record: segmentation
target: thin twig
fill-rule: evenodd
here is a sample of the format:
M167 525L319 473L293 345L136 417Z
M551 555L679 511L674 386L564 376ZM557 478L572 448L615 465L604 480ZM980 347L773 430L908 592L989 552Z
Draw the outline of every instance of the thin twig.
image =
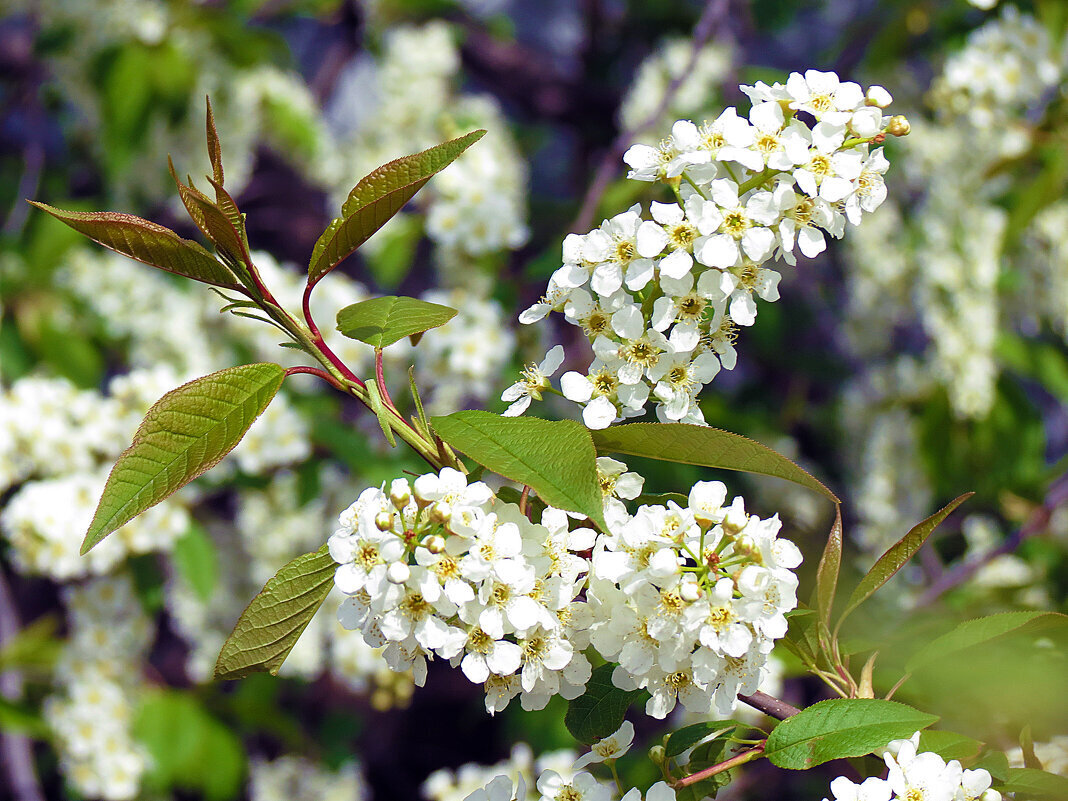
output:
M750 706L776 719L783 720L799 713L802 710L759 690L750 695L737 694L738 699Z
M917 599L915 608L920 608L930 605L945 592L965 582L983 567L998 556L1013 553L1025 539L1045 531L1054 511L1068 501L1068 473L1064 473L1052 483L1041 506L1034 511L1025 523L999 546L979 558L959 563L939 576Z
M12 798L16 801L45 801L35 769L31 742L29 738L13 731L1 731L0 736L0 758ZM0 569L0 647L20 632L21 624L13 596L2 569ZM0 695L9 701L18 702L22 697L23 685L21 673L10 669L0 672Z
M295 374L307 374L314 375L330 383L334 388L344 392L345 388L340 382L324 370L318 368L307 366L294 366L285 370L285 377Z
M682 84L693 70L703 48L717 31L727 16L730 0L709 0L694 29L690 55L683 71L671 81L655 111L644 121L634 128L620 132L606 152L584 197L580 210L571 227L571 231L580 233L590 229L600 200L618 169L619 162L626 150L636 137L653 127L667 110Z
M693 784L758 758L763 755L765 742L761 742L753 748L742 752L731 758L678 780L673 785L676 789Z

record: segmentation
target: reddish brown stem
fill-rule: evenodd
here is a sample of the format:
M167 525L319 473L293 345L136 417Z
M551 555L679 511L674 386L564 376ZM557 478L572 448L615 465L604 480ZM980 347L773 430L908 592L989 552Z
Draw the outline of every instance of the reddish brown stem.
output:
M729 759L693 774L682 778L677 781L673 785L676 789L690 785L731 769L761 756L764 750L764 741L753 748L742 752Z
M525 484L521 494L519 505L520 513L529 518L528 507L528 503L531 487Z
M379 391L387 407L396 412L397 409L390 396L384 380L383 357L383 352L381 348L375 348L375 365L376 379ZM407 424L407 420L403 421Z
M296 366L286 369L285 374L286 378L294 374L308 374L317 376L328 382L335 388L344 392L344 386L328 373L322 369L306 366Z
M304 290L302 300L302 310L304 317L309 329L316 340L321 340L322 338L310 310L310 297L314 284L309 281Z
M799 713L801 710L779 699L773 697L761 691L757 691L750 695L738 694L738 699L750 706L776 719L783 720Z

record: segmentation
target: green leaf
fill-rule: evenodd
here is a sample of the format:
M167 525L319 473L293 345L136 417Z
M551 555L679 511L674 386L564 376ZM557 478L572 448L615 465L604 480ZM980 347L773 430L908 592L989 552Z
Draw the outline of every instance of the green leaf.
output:
M954 759L965 763L979 756L984 744L973 738L953 732L936 730L926 730L921 733L918 752L933 752L938 754L946 761Z
M396 447L396 440L390 425L387 412L378 387L377 382L373 379L369 379L366 383L369 404L371 409L375 415L385 438L391 447Z
M21 734L40 739L49 739L53 732L37 712L21 704L11 701L0 694L0 731Z
M996 781L1003 782L1007 780L1010 769L1006 755L1002 751L990 750L980 756L979 760L972 765L972 769L977 769L981 768L987 770Z
M1038 801L1063 801L1068 798L1068 777L1030 768L1010 768L1008 772L1008 779L1004 785L998 789L1004 792L1013 792L1017 800L1034 799Z
M765 756L775 765L785 769L804 770L834 759L862 756L884 746L892 740L906 738L936 722L938 718L897 702L878 699L832 699L815 704L778 724L766 741Z
M447 166L485 134L485 130L478 130L416 154L400 158L378 168L358 182L343 205L342 216L334 220L316 242L309 265L309 282L314 284L362 244L400 210L432 176Z
M836 505L835 518L823 553L818 567L817 576L816 603L820 619L824 626L829 626L834 602L841 561L843 544L842 538L843 532L840 506Z
M787 635L782 643L805 663L815 664L817 660L817 655L821 653L818 637L820 621L815 609L799 608L787 613L788 629Z
M678 423L630 423L591 432L599 452L608 452L639 456L680 463L773 476L794 482L822 494L838 504L840 500L823 484L792 461L760 443L740 435L709 427Z
M721 735L747 725L733 720L724 720L720 721L707 721L690 725L677 730L670 735L665 746L665 757L672 758L680 755L702 741L713 735L717 738Z
M911 674L925 665L954 653L995 639L1018 630L1025 626L1035 627L1062 626L1068 623L1068 616L1060 613L1035 611L1021 611L1001 613L967 621L928 643L907 662L906 671Z
M612 683L611 677L616 665L609 662L594 669L583 695L570 701L565 717L565 724L569 732L580 742L592 744L614 733L622 724L626 711L635 700L644 694L643 690L626 691L618 688Z
M596 456L589 430L575 421L549 421L531 417L504 417L483 411L460 411L447 416L433 417L431 421L436 433L449 445L464 453L491 471L530 487L550 506L586 515L602 529L606 528L603 518L603 498L597 479Z
M172 560L178 573L193 590L196 595L205 603L210 601L218 581L219 571L218 554L213 541L204 529L198 525L193 525L182 537L175 541L172 553Z
M347 337L361 341L378 348L383 348L405 337L444 325L457 314L456 310L446 306L404 296L383 296L356 303L341 309L337 315L337 329Z
M148 770L143 778L146 788L170 795L170 790L179 789L201 793L207 801L224 801L238 796L245 769L245 755L240 740L228 727L208 713L195 698L186 693L170 690L145 694L133 724L133 736L150 754Z
M329 593L336 566L325 545L317 551L299 556L280 569L267 583L242 614L220 652L214 672L215 678L238 679L257 671L266 671L276 675L286 657Z
M63 641L55 636L59 624L53 615L46 615L35 620L7 639L0 651L0 674L11 669L45 677L49 676L63 649Z
M285 372L278 364L260 363L226 369L192 381L164 395L149 411L134 436L133 442L119 458L111 472L82 545L83 554L132 518L161 501L215 465L237 445L253 422L263 411L281 386Z
M133 215L116 212L80 212L66 211L34 201L28 201L72 228L107 248L144 263L172 273L224 288L241 289L230 270L218 261L203 247L197 243L180 237L168 228Z
M862 579L851 595L846 608L839 621L839 626L842 620L879 589L903 567L922 546L933 531L951 513L975 493L965 493L952 501L942 509L915 526L900 540L888 549Z

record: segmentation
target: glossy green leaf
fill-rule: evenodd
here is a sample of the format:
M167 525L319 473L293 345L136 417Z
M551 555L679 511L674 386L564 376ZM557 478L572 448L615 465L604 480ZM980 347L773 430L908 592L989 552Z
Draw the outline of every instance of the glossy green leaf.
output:
M838 498L823 484L792 461L760 443L740 435L709 427L678 423L630 423L591 432L599 453L618 453L694 465L767 475L791 481L821 494L838 503Z
M745 724L732 720L722 720L720 721L706 721L690 725L674 731L669 737L665 746L665 756L669 758L677 757L707 738L714 735L717 737L730 732L739 727L745 727Z
M604 530L603 498L597 478L596 455L589 430L575 421L549 421L531 417L505 417L482 411L462 411L446 416L431 418L432 426L444 441L491 471L530 487L550 506L586 515Z
M411 335L423 332L444 325L456 315L457 311L450 307L409 297L397 296L382 296L350 305L340 310L337 315L337 329L347 337L361 341L378 348L383 348Z
M884 746L892 740L906 738L936 722L939 717L921 712L901 703L878 699L832 699L815 704L778 724L766 741L765 756L776 766L787 769L804 770L834 759L862 756Z
M29 202L86 236L109 249L162 270L224 288L237 289L241 286L228 268L197 243L180 237L168 228L133 215L116 212L80 212L66 211L33 201Z
M962 650L987 642L1016 631L1025 626L1068 626L1068 616L1060 613L1035 611L1021 611L1001 613L967 621L928 643L909 660L906 666L906 671L911 673L930 663Z
M842 555L843 541L843 531L840 506L836 505L835 516L817 571L816 604L820 619L824 626L829 626L835 597Z
M1016 798L1037 801L1064 801L1068 798L1068 777L1032 768L1010 768L1008 772L1008 778L1004 785L998 789L1004 792L1014 792Z
M626 711L632 703L644 694L643 690L627 691L616 688L611 679L615 664L609 663L594 669L583 695L570 701L565 716L565 724L569 732L580 742L591 744L612 734L622 725Z
M309 282L314 284L361 245L399 211L433 175L446 167L487 132L479 130L415 154L400 158L378 168L360 180L350 193L342 208L342 216L334 220L316 242L309 265Z
M996 781L1003 782L1007 780L1010 769L1008 761L1006 756L1003 752L995 750L990 750L982 754L978 760L971 766L972 770L981 768L987 770Z
M267 583L242 614L222 648L215 667L214 677L224 679L237 679L261 670L275 675L303 632L330 592L336 566L325 545L317 551L299 556L280 569Z
M226 369L192 381L164 395L149 411L134 436L133 442L119 458L111 472L82 546L83 554L132 518L164 499L215 465L237 445L253 422L263 411L280 388L285 372L278 364L260 363Z
M936 527L944 521L951 513L975 493L965 493L952 501L942 509L915 526L900 540L888 549L862 579L851 595L846 608L839 622L866 600L895 575L919 550Z

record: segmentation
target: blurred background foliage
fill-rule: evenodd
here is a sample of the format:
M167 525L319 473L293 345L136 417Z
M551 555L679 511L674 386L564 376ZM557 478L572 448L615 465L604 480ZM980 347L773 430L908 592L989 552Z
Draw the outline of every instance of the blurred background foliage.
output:
M539 753L572 747L558 702L541 712L485 715L478 688L440 664L419 692L333 621L329 602L279 676L212 684L213 657L243 606L281 563L321 544L360 489L419 467L413 456L383 447L373 421L332 395L301 383L230 458L223 478L204 478L93 561L76 554L106 470L151 402L184 379L249 359L287 360L270 331L219 315L215 296L96 249L23 201L134 212L194 237L175 200L166 159L202 183L204 96L212 96L228 177L268 281L294 293L311 247L354 181L380 163L481 126L490 134L432 184L319 291L317 316L328 329L337 309L369 294L402 292L456 305L458 321L393 354L387 370L400 388L411 363L435 410L505 407L497 398L519 368L559 340L580 354L573 329L520 329L515 315L540 296L568 231L584 232L632 203L662 199L650 185L626 181L621 146L660 139L676 118L702 119L745 100L736 86L815 67L888 88L914 128L907 140L888 142L890 201L849 241L784 272L781 303L761 306L758 322L739 337L739 367L718 377L701 401L709 424L748 435L796 459L843 496L849 575L855 577L912 525L964 491L977 492L939 531L922 554L847 629L857 652L880 648L875 689L887 692L916 646L967 617L1014 609L1068 610L1068 263L1066 5L1058 0L1008 3L987 11L960 0L741 0L705 5L681 0L203 0L4 0L0 5L0 532L0 716L7 783L28 767L48 798L415 798L432 770L504 759L517 741ZM910 679L894 697L942 716L945 727L1011 749L1026 724L1038 742L1068 735L1065 645L1049 632L1025 632L960 663L933 665ZM822 499L777 481L718 475L762 517L777 512L806 555L805 593L834 511ZM784 775L757 765L720 797L821 798L828 775ZM633 460L649 492L685 491L708 470ZM800 705L822 697L786 654L769 689ZM633 781L651 781L651 765L637 758L624 765ZM369 369L369 355L350 344L345 354L358 373ZM651 744L667 729L638 719L639 735ZM534 414L574 417L574 409L550 403Z

